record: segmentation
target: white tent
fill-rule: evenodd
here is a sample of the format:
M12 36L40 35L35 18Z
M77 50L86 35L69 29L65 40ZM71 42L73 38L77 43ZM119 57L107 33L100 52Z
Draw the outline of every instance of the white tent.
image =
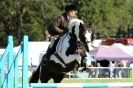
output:
M133 56L133 45L128 45L126 46L120 43L115 43L113 44L120 48L125 52Z

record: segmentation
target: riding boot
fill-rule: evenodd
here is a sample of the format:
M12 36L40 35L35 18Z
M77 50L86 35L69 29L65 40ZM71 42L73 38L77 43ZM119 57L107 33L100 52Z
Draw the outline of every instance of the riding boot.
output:
M52 54L51 49L49 46L45 55L45 60L46 58L47 62L49 62L51 54Z
M43 64L47 64L49 62L51 53L51 49L48 47L47 51L43 56L41 62Z
M54 43L54 39L51 39L51 41L50 45L49 45L47 50L44 56L42 57L43 59L42 63L45 64L49 62L51 54L52 54L52 48Z
M58 42L59 39L54 39L54 37L51 41L51 43L48 48L45 55L42 57L45 58L44 61L46 60L46 62L49 62L50 60L51 53L52 55L56 50L56 46Z

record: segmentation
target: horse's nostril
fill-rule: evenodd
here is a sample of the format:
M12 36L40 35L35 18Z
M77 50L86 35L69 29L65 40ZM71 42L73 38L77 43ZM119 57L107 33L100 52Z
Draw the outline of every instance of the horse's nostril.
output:
M80 41L77 41L76 44L78 46L80 46Z

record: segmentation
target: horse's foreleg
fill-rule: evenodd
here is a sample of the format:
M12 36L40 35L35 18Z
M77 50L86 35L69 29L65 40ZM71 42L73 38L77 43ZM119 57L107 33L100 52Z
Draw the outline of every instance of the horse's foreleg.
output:
M54 81L54 83L60 83L63 79L65 74L61 73L63 74L59 74L53 73L52 77Z
M43 83L48 83L48 82L51 78L51 74L49 69L51 69L47 66L49 65L46 65L42 64L40 70L40 81Z
M39 66L36 71L33 72L31 77L30 78L29 84L30 83L37 83L39 79L39 77L40 65Z

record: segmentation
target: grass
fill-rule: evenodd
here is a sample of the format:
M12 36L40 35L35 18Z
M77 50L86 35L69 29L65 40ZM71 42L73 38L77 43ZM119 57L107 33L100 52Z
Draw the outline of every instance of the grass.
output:
M118 78L113 79L109 78L99 78L101 79L95 78L92 79L88 78L83 78L85 79L79 78L64 78L62 82L63 83L117 83L121 82L124 83L125 81L125 83L129 82L133 82L133 79L129 78L117 79ZM50 80L49 83L52 83L53 81L54 80Z
M127 82L125 83L129 82L133 82L133 78L120 78L122 79L116 78L112 78L114 79L108 78L64 78L62 82L60 83L116 83L123 82L121 83ZM20 77L18 80L18 83L21 83L22 81L22 80ZM53 80L50 80L49 83L53 83Z
M127 78L121 79L117 79L103 78L99 78L101 79L96 78L92 79L88 78L84 79L78 78L68 78L70 79L66 78L61 82L64 83L111 83L116 82L114 83L119 82L133 82L133 79L128 79L130 78L125 79Z

